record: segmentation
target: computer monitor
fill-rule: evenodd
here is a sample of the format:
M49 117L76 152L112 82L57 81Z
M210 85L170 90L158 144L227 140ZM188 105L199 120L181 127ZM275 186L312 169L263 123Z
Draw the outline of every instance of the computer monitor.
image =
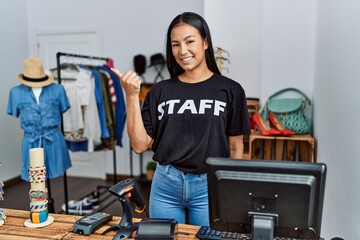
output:
M326 165L322 163L313 163L267 160L237 160L226 158L207 158L207 166L209 199L210 227L217 230L231 232L250 233L253 239L271 239L275 236L309 239L319 239L320 235L323 205L326 175Z

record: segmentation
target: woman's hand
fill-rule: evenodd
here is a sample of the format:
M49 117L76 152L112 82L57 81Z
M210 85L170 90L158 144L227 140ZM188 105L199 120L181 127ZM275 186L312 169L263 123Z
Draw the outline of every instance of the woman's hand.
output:
M129 70L124 74L123 74L118 70L114 68L110 69L117 75L120 80L120 82L127 96L131 96L135 95L138 96L140 92L140 89L142 81L140 77L134 72Z
M151 147L152 143L152 139L147 133L143 123L139 101L139 97L140 89L142 81L140 77L134 72L129 70L124 75L118 70L113 68L111 69L119 78L122 86L125 92L126 96L126 105L127 119L126 123L127 125L127 129L132 148L136 153L141 153Z

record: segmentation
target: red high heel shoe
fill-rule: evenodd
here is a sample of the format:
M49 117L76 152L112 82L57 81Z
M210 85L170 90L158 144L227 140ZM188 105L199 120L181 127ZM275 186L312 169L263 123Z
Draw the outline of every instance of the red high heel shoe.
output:
M276 129L281 132L281 135L286 136L294 135L295 133L292 131L286 128L280 120L274 113L270 112L268 116L268 118L270 122L274 127Z
M261 115L257 112L256 112L252 118L257 127L260 129L261 135L267 136L274 135L281 135L281 132L275 129L271 128L270 127L264 120Z

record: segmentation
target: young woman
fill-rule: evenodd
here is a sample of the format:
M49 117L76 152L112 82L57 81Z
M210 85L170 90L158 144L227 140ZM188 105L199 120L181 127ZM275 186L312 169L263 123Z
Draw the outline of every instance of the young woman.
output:
M141 79L132 71L127 71L124 75L115 69L113 70L119 77L126 94L127 114L127 128L132 147L136 153L140 153L150 148L154 151L153 159L158 162L151 188L149 209L151 218L174 218L180 223L185 223L187 211L189 224L208 226L209 220L206 163L207 157L219 157L242 158L243 154L243 135L251 133L247 109L245 92L239 83L221 75L216 64L209 28L204 19L196 13L186 12L175 17L168 28L166 48L167 65L171 78L157 83L150 90L141 109L138 96L140 91Z

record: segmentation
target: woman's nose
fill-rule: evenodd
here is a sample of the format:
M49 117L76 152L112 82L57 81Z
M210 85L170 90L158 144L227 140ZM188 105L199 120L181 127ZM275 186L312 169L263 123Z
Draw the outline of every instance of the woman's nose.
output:
M185 44L181 44L180 47L180 53L181 55L185 55L187 52L187 46Z

